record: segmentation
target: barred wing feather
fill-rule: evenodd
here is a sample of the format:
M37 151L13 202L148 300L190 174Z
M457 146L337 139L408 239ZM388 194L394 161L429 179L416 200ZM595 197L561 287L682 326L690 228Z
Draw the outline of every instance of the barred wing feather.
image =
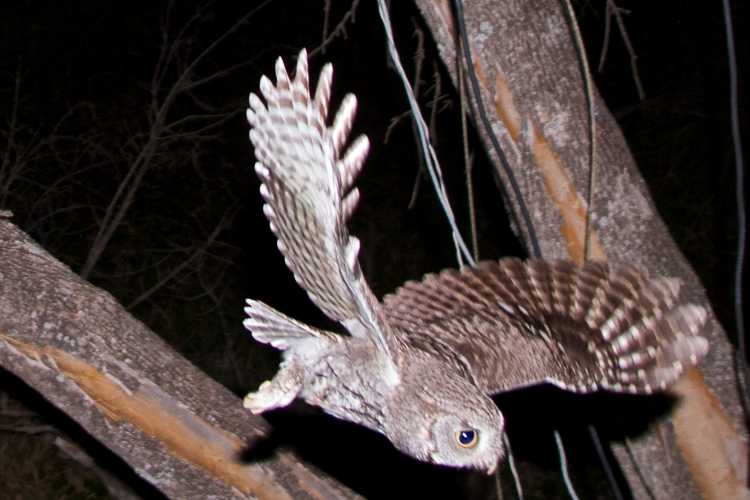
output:
M383 300L386 318L407 341L438 354L451 351L452 360L490 394L545 381L571 390L586 391L602 388L630 393L647 393L664 388L676 380L686 368L697 363L707 350L705 309L697 305L678 303L679 284L677 280L661 278L651 279L629 267L612 267L599 263L589 263L581 267L569 262L521 261L517 259L503 259L498 262L485 262L474 268L444 271L436 275L428 275L420 282L409 282Z
M332 80L332 67L329 63L322 70L314 95L310 96L307 57L304 49L298 57L294 80L290 78L281 59L276 62L276 85L264 76L259 86L265 103L256 94L250 94L247 118L251 126L250 138L255 148L256 163L255 170L261 181L261 193L265 203L263 209L278 240L277 244L296 280L307 292L313 302L329 317L344 324L352 334L371 337L383 351L388 352L387 325L383 322L377 301L363 278L358 262L359 240L348 233L345 223L356 207L360 195L353 184L368 153L369 143L362 135L344 150L356 111L356 98L350 94L345 97L330 128L326 125Z

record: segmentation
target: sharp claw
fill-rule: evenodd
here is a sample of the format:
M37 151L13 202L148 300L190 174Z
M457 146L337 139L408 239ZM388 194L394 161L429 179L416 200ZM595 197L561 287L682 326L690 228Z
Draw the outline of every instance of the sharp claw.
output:
M260 413L266 409L262 402L262 397L261 393L269 388L270 384L270 381L266 380L259 387L257 391L248 393L243 400L243 407L247 408L254 414Z
M257 391L248 393L243 400L243 407L247 408L254 414L259 414L267 410L278 406L275 400L278 396L273 394L273 388L270 380L265 381L259 386Z
M269 410L286 406L296 397L301 387L295 376L296 372L292 371L287 367L281 371L271 380L267 380L262 383L255 392L248 393L243 400L243 406L248 409L254 414L259 414Z
M254 400L256 395L256 393L248 393L243 400L243 407L249 409L252 413L257 414L257 407Z

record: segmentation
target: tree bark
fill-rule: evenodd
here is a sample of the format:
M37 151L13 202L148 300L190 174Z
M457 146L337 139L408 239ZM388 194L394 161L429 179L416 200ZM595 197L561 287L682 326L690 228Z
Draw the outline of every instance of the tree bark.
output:
M239 399L188 362L121 307L108 293L89 284L47 253L8 220L0 217L0 365L15 374L81 425L91 435L127 462L138 474L168 496L180 498L256 498L279 499L318 498L356 498L353 493L283 450L262 461L241 458L270 430L264 420L244 410Z
M581 262L583 255L588 183L588 115L581 67L561 2L554 0L477 0L463 3L474 67L479 80L485 108L520 186L545 258L566 258ZM636 498L747 498L747 446L734 369L734 350L712 312L711 352L698 368L690 371L672 388L680 401L672 415L652 425L648 431L613 447ZM616 122L594 89L594 106L597 180L593 197L591 258L633 263L655 274L678 277L683 281L683 300L709 305L700 281L672 239L653 202ZM456 43L452 3L448 0L415 0L437 43L440 54L455 81ZM480 123L477 127L508 193L510 185ZM510 208L520 221L518 200L510 198ZM516 228L527 244L529 240L526 228Z

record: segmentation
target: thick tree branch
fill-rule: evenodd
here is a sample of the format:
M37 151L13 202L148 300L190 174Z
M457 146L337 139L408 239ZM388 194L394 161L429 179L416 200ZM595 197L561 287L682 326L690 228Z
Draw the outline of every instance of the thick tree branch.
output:
M545 258L583 259L588 170L587 118L584 86L571 35L558 0L479 0L464 3L473 62L482 90L482 99L491 116L493 132L498 136L518 180ZM741 411L733 376L733 346L712 314L711 352L698 371L694 370L674 388L682 402L664 423L669 448L656 430L633 438L632 451L642 468L650 490L659 498L746 498L747 448ZM636 264L656 274L681 278L686 301L708 303L701 283L671 237L659 215L617 125L598 94L595 99L598 183L594 190L592 257ZM450 0L415 0L435 38L445 65L451 72L455 67L454 24ZM621 444L614 449L638 499L648 495ZM527 228L517 228L522 237L528 242ZM497 172L506 184L509 183L501 168ZM491 152L485 131L481 135ZM520 211L514 199L510 209Z
M262 462L242 458L253 444L269 433L267 423L243 410L239 399L197 369L129 314L107 293L90 285L48 254L8 220L0 219L0 365L17 375L77 422L89 433L123 459L143 478L171 497L184 498L232 497L283 498L355 498L353 494L318 472L302 464L288 452L280 452Z

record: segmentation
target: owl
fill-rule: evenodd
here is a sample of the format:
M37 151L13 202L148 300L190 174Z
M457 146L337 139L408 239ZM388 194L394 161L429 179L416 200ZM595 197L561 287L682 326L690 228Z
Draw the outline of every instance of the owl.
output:
M397 449L417 459L441 465L480 469L491 473L504 456L504 417L490 395L547 382L574 392L604 390L642 394L664 389L707 352L705 308L678 302L679 280L651 277L631 267L508 258L482 263L475 267L426 275L421 281L410 281L380 302L368 286L358 262L359 240L348 233L346 223L358 204L359 190L353 185L368 153L369 141L364 135L347 142L358 102L351 93L344 98L330 125L328 119L333 66L325 65L311 96L306 51L301 51L292 80L280 58L275 65L276 85L264 75L259 84L264 101L251 92L247 114L265 213L288 267L314 303L329 317L342 325L344 335L314 328L293 319L259 301L247 300L245 326L256 340L284 351L278 373L244 398L244 406L255 414L285 406L297 397L338 418L356 423L385 435Z

